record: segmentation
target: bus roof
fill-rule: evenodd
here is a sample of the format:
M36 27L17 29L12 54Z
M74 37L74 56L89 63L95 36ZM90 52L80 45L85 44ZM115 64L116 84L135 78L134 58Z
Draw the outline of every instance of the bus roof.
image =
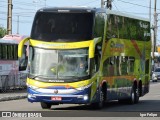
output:
M28 36L23 35L19 35L15 34L16 35L6 35L1 39L8 40L14 40L18 42L18 43L22 40L28 37Z
M71 6L69 7L52 7L42 8L37 11L38 12L53 12L64 13L68 13L66 12L70 13L68 12L75 13L73 12L78 13L88 13L86 12L90 13L93 12L93 13L97 11L97 9L95 8L84 6Z
M38 12L60 12L58 13L63 12L61 13L67 12L65 13L69 12L67 13L72 12L70 13L75 12L80 12L78 13L88 12L94 12L92 13L99 12L106 12L108 14L112 14L126 17L140 20L147 21L149 22L149 19L147 18L145 18L137 16L132 15L117 11L107 9L103 8L95 8L84 6L71 6L69 7L52 7L42 8L37 11Z
M1 38L0 39L0 43L4 43L13 44L17 44L19 43L15 40L11 40L13 41Z
M140 20L147 21L149 22L149 20L150 19L141 17L128 14L122 12L111 10L107 10L109 9L106 10L107 14L112 14L120 16L122 16L126 17Z

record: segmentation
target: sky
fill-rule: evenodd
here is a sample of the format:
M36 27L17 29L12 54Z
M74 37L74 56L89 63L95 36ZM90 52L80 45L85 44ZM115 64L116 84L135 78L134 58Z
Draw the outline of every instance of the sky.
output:
M12 0L13 5L13 9L12 14L13 14L12 23L12 34L14 34L18 33L22 35L30 35L32 24L34 17L35 14L38 9L45 7L54 7L73 6L86 6L100 8L101 6L101 0ZM139 16L150 19L149 18L149 6L150 0L113 0L112 5L112 10L116 10L116 11L125 13L130 14L135 16ZM0 26L6 28L7 28L7 5L8 0L0 0ZM157 0L157 13L159 13L158 18L158 23L157 40L157 44L159 44L160 46L160 0ZM154 22L153 24L154 17L153 19L154 7L154 1L156 0L151 0L151 7L152 13L151 17L152 21L151 23L153 26ZM18 17L19 19L19 25L18 22Z

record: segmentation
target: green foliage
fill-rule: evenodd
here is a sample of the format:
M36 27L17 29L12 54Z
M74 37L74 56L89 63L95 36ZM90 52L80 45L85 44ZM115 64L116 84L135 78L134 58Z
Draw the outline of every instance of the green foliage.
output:
M145 40L150 40L150 36L145 36L146 33L150 33L150 27L149 22L147 22L142 20L138 20L131 18L115 15L112 15L112 14L108 16L107 27L107 37L111 37L112 39L112 37L124 39L128 39L144 41Z
M1 38L7 34L7 30L5 28L1 27L0 28L0 38Z
M94 33L95 37L99 37L103 36L104 30L104 19L103 15L99 13L99 14L96 15L95 22L95 26Z

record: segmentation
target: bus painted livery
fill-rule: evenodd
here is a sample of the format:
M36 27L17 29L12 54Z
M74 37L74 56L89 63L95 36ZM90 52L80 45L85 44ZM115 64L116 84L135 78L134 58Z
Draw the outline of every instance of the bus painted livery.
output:
M28 62L29 74L27 79L28 93L28 102L40 102L43 109L49 109L53 105L63 104L67 103L72 104L90 104L97 108L102 108L106 101L113 100L125 101L131 103L138 103L140 97L149 92L150 62L151 43L150 34L150 24L149 20L143 18L132 16L114 11L103 9L83 7L72 7L70 8L57 7L53 8L46 8L38 10L35 16L30 37L23 40L19 45L18 55L21 57L23 50L23 45L29 40L29 64Z

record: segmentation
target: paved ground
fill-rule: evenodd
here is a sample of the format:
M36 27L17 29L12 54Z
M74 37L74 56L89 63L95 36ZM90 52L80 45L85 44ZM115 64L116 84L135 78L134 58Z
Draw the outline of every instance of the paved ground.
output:
M0 92L0 102L5 101L13 100L26 98L27 96L27 90L25 89L20 90L16 89L18 90L12 90L5 92Z
M95 119L102 120L113 120L111 119L118 120L160 120L159 118L160 112L160 106L159 108L160 102L160 94L159 90L160 86L160 81L156 82L151 82L150 88L150 92L140 99L140 103L132 105L128 104L123 104L116 101L113 101L106 104L103 109L99 110L96 110L84 105L71 105L63 104L58 106L52 106L52 108L47 110L41 109L40 104L41 103L30 103L25 99L16 100L0 102L0 115L2 114L1 113L6 111L11 113L13 117L10 119L15 120L21 120L22 118L14 116L14 115L18 115L15 113L25 113L28 115L27 113L41 113L42 117L46 117L47 116L49 118L42 118L43 119L56 119L50 117L59 117L58 120L77 120L72 117L80 117L76 119L78 120L97 120ZM14 91L14 95L12 91L7 93L2 93L0 93L0 97L3 94L3 96L6 94L15 96L16 92L20 95L25 94L26 96L26 91L22 91L18 90L20 91ZM143 115L150 114L155 114L159 116L154 118L153 118L149 116L142 118L142 113ZM40 118L28 118L29 119L39 120ZM136 116L132 117L134 113L135 115ZM112 117L108 117L110 116L114 116L114 118ZM8 120L8 118L5 119ZM26 118L24 118L24 119L28 119ZM131 117L126 117L129 116Z

